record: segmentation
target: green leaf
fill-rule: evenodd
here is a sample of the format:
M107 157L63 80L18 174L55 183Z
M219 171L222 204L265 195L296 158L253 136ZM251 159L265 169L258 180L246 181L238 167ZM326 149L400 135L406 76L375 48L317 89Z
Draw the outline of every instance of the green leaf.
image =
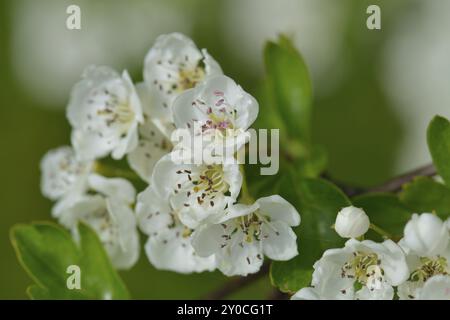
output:
M400 202L399 198L396 195L384 193L375 193L359 196L353 199L354 206L363 208L369 217L371 222L372 223L389 233L397 239L401 238L405 224L410 219L411 215L410 209ZM383 239L380 235L371 230L364 237L377 241L382 241Z
M293 293L298 290L305 287L309 286L311 282L313 270L311 265L311 269L304 269L297 267L290 263L286 262L273 262L270 269L270 276L272 284L278 287L280 291Z
M437 115L431 122L428 128L427 136L428 144L429 149L435 166L439 174L449 187L450 185L450 122L446 119Z
M312 178L318 177L322 173L324 172L327 167L328 163L328 155L327 151L323 146L319 145L313 145L311 148L309 154L305 158L299 159L295 162L297 162L295 166L297 168L298 172L301 176Z
M417 177L411 182L403 186L403 189L399 196L401 201L413 212L417 213L432 212L436 212L441 218L446 219L450 216L450 189L441 183L435 181L428 177Z
M271 277L272 283L284 292L294 292L310 283L313 263L320 258L326 249L340 247L343 245L345 240L339 237L332 227L335 221L338 211L344 207L351 205L350 201L342 191L331 183L322 179L315 178L297 179L295 174L283 176L281 184L281 195L293 204L299 212L302 220L300 226L296 228L297 239L299 255L289 261L276 261L272 263L271 270Z
M94 231L84 224L79 225L78 230L80 241L80 246L76 245L68 231L55 224L43 222L26 225L21 224L13 227L11 231L11 240L19 261L35 283L26 290L32 299L101 299L105 298L118 299L129 299L129 294L125 286L115 270L114 270L102 245ZM76 265L80 267L81 273L81 289L68 289L66 283L69 276L66 269L71 265Z
M274 104L273 108L279 113L280 117L285 124L290 136L297 139L307 147L310 142L310 135L312 100L312 88L308 71L302 57L292 44L290 40L284 36L280 36L278 43L270 42L266 44L264 52L265 64L267 75L267 87L269 98L268 100Z

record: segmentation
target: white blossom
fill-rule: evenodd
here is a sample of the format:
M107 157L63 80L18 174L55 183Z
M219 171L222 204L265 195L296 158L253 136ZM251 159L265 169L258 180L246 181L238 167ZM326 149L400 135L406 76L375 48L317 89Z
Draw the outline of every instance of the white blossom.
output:
M231 79L222 75L209 78L194 88L183 93L176 99L173 106L174 120L176 127L191 130L194 137L200 136L204 140L205 148L211 148L211 154L230 156L249 140L249 135L247 130L256 119L258 114L259 108L257 101Z
M181 273L188 273L214 270L216 266L215 257L199 257L195 252L191 244L191 238L192 230L181 223L177 211L173 209L168 201L162 198L154 191L152 187L148 187L147 189L138 195L136 210L139 226L142 231L149 236L145 248L146 253L150 263L159 269L165 270L169 270Z
M196 86L207 78L214 75L222 74L222 71L218 63L209 55L205 49L200 51L191 39L180 33L173 33L159 36L154 45L149 51L145 58L144 73L144 81L150 97L149 112L153 118L157 119L163 122L173 122L172 105L176 97L181 93Z
M361 236L367 232L369 228L370 224L369 218L365 212L362 209L351 206L344 208L338 213L335 224L335 230L341 237L346 238L357 238Z
M409 222L406 224L404 232L404 245L420 256L428 256L438 254L447 248L449 241L449 233L447 224L434 214L428 213L424 213L420 215L414 214Z
M66 197L84 193L87 187L87 179L93 168L93 161L78 161L72 148L68 146L64 146L51 150L45 154L41 161L41 190L44 196L52 200L57 200Z
M198 165L194 164L178 164L172 161L170 153L159 160L154 168L151 180L151 185L159 196L169 201L171 207L177 212L182 223L188 227L194 229L201 223L214 219L224 214L225 209L233 204L236 200L241 188L242 182L242 177L238 164L222 164L212 165L202 164Z
M296 241L297 237L291 227L300 225L300 216L294 207L284 199L277 195L259 198L253 205L237 204L230 208L227 215L219 220L214 224L203 224L196 229L192 237L192 244L198 255L206 257L214 255L217 259L218 267L225 275L245 275L257 272L261 266L265 255L274 260L289 260L298 254Z
M83 160L90 160L111 154L114 159L120 159L127 153L131 151L137 146L138 138L138 124L144 121L141 103L129 75L125 70L122 75L108 67L89 66L84 72L81 81L76 84L72 90L71 96L67 111L67 116L73 128L72 137L72 143L79 158Z
M311 287L302 289L294 295L292 299L330 299L391 300L394 295L393 287L402 283L409 277L409 271L404 254L401 248L391 240L387 240L382 243L376 243L370 240L360 241L353 239L349 239L343 248L326 250L321 259L314 264L314 270Z
M410 271L409 280L398 286L398 294L401 299L427 299L433 296L432 292L429 288L436 286L447 285L447 289L446 298L450 298L450 289L448 285L450 276L450 234L448 228L447 222L443 222L440 218L435 215L428 213L424 213L420 215L414 214L411 219L406 225L404 231L404 238L399 243L407 255L407 260Z
M55 207L53 213L60 223L72 230L77 239L77 222L82 221L86 223L94 229L105 248L114 266L119 269L128 269L135 264L139 256L139 241L136 224L136 219L131 206L135 198L135 191L133 186L126 180L119 178L113 178L109 179L94 174L89 177L89 187L92 193L87 193L59 202Z

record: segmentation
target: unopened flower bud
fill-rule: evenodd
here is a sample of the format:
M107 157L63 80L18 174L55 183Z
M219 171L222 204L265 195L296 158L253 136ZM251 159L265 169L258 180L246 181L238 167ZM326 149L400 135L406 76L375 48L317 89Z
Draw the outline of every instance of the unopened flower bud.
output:
M369 218L366 214L362 209L351 206L344 208L338 213L335 224L335 230L341 237L346 238L356 238L361 236L367 232L369 228L370 224Z

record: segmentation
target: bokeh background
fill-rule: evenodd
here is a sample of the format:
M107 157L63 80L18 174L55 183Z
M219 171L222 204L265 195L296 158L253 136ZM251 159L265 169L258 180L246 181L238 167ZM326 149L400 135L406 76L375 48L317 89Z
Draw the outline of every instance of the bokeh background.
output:
M263 75L262 50L264 42L282 32L290 35L304 56L312 75L315 95L314 139L329 150L330 174L340 181L357 186L373 186L393 176L429 162L425 136L426 125L435 113L450 117L450 0L369 0L147 0L124 1L112 0L2 0L0 6L0 299L26 298L25 288L32 282L18 264L9 240L9 228L16 223L50 219L51 202L41 196L39 186L39 160L48 149L69 143L69 126L65 117L65 110L71 86L77 81L84 67L90 64L107 64L119 69L127 68L135 80L141 80L143 59L158 34L176 31L182 32L192 37L199 47L205 47L218 60L225 72L251 93L255 93ZM121 273L134 298L200 298L228 279L218 273L183 275L155 270L142 254L140 261L132 270ZM231 298L266 298L271 292L269 279L264 278ZM366 8L371 4L378 4L382 11L382 31L371 31L366 28ZM66 9L71 3L81 6L82 30L66 30Z

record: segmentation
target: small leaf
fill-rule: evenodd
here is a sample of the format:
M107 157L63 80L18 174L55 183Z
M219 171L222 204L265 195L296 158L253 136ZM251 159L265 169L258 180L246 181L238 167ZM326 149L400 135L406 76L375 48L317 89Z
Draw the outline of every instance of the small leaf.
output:
M427 136L428 144L429 149L434 163L439 174L449 187L450 185L450 122L446 119L437 115L431 122L428 128Z
M342 191L331 183L322 179L304 178L297 180L295 173L283 177L281 183L281 195L293 204L297 209L301 216L301 225L295 229L298 239L297 239L299 255L289 261L276 261L272 263L271 270L271 278L273 284L285 292L294 292L307 285L310 281L311 270L314 262L320 258L326 249L340 247L344 244L344 239L340 238L332 227L335 221L338 211L344 207L351 205L350 201Z
M273 262L271 266L270 275L271 281L274 285L278 287L280 291L285 292L290 292L292 293L310 285L313 271L312 265L310 269L303 269L299 267L293 267L293 265L289 263Z
M81 246L77 246L68 232L54 223L34 223L29 225L15 225L11 231L11 240L20 263L35 283L26 290L29 296L34 299L125 299L129 298L128 291L120 278L111 265L107 255L94 231L84 224L80 224L78 229ZM78 265L81 270L81 289L67 289L67 281L68 275L66 271L69 265Z
M430 178L426 177L418 177L411 182L403 186L403 189L399 196L402 202L415 213L434 212L444 219L447 219L450 215L450 189L441 183L437 182Z
M372 223L394 236L396 241L397 240L402 237L404 227L411 216L410 210L403 204L400 201L396 195L384 193L375 193L373 194L368 194L357 197L353 199L354 206L363 208ZM383 239L380 235L371 230L369 230L365 237L376 241L382 241Z
M297 139L306 146L310 143L311 110L312 96L312 88L308 71L302 57L292 44L288 38L281 36L278 43L270 42L267 43L264 51L265 64L267 75L267 90L270 97L268 100L274 103L274 109L279 112L280 117L286 125L288 131L290 136Z

